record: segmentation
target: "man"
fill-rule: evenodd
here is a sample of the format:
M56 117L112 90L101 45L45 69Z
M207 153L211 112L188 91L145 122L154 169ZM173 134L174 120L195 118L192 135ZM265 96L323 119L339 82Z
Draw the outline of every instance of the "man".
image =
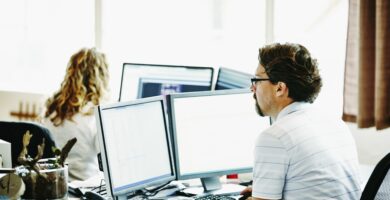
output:
M359 169L355 143L347 126L341 119L327 118L323 113L317 113L310 105L316 98L321 88L322 84L316 60L312 58L307 49L301 45L288 43L267 45L259 50L259 64L252 82L251 90L253 91L256 102L256 110L260 116L270 116L273 122L272 126L260 134L256 142L254 154L255 158L253 174L253 186L244 190L242 194L251 194L253 199L346 199L351 200L360 198L361 191L358 170Z

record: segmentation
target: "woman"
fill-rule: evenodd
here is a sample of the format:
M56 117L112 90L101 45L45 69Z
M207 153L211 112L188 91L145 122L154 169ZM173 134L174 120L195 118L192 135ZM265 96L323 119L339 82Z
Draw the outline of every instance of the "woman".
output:
M51 132L59 149L62 148L69 139L76 137L78 141L72 149L68 156L67 161L69 168L69 174L70 180L84 180L98 173L97 153L99 152L99 148L95 118L93 111L95 105L99 105L107 97L108 89L108 78L109 80L108 66L104 54L96 51L95 48L90 49L84 48L72 56L68 64L65 77L59 90L50 98L46 101L46 109L44 124Z

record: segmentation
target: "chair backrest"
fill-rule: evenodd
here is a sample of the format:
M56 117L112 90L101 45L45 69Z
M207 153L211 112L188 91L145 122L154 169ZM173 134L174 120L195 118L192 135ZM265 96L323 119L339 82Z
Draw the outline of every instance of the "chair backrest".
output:
M381 159L374 169L362 193L361 200L374 200L390 199L390 177L389 173L390 165L390 153L385 156L385 157Z
M18 165L17 159L22 149L22 138L28 129L32 135L28 148L28 153L31 157L35 157L37 153L37 146L42 143L42 138L45 138L45 146L44 151L43 158L49 158L54 157L54 152L53 154L52 147L56 145L48 129L39 124L31 122L12 122L0 121L0 139L4 140L11 143L12 165L14 167Z

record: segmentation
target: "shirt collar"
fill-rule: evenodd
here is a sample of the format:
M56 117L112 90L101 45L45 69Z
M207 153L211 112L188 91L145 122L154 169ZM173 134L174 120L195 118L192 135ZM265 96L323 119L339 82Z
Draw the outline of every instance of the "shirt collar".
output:
M290 104L282 109L277 116L275 120L276 121L282 118L287 115L297 111L305 109L309 107L310 107L310 103L304 102L294 102Z

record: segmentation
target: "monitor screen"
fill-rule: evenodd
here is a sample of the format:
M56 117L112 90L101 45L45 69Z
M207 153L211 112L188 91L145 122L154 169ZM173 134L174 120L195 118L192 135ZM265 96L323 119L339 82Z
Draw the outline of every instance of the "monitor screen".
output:
M162 183L168 182L175 179L173 161L170 146L169 133L167 129L162 97L155 97L127 102L117 103L105 106L98 106L96 109L96 114L100 145L102 157L102 162L105 176L105 180L109 194L114 197L123 196L136 190Z
M234 89L245 88L250 88L251 84L250 80L253 76L253 75L246 73L238 71L223 67L220 67L217 79L214 90Z
M246 89L238 89L234 90L227 90L189 93L176 94L168 95L169 110L173 145L175 157L176 173L179 180L196 178L200 178L205 190L208 190L205 185L207 180L211 180L215 182L215 177L219 178L222 175L237 173L246 173L252 171L253 161L252 153L254 149L255 139L262 131L270 126L270 122L269 117L260 117L255 110L255 101L253 98L253 93Z
M198 67L186 66L164 65L144 64L128 63L124 63L123 66L119 101L124 101L147 97L156 96L163 94L199 91L204 91L211 90L212 88L213 68L209 67Z

